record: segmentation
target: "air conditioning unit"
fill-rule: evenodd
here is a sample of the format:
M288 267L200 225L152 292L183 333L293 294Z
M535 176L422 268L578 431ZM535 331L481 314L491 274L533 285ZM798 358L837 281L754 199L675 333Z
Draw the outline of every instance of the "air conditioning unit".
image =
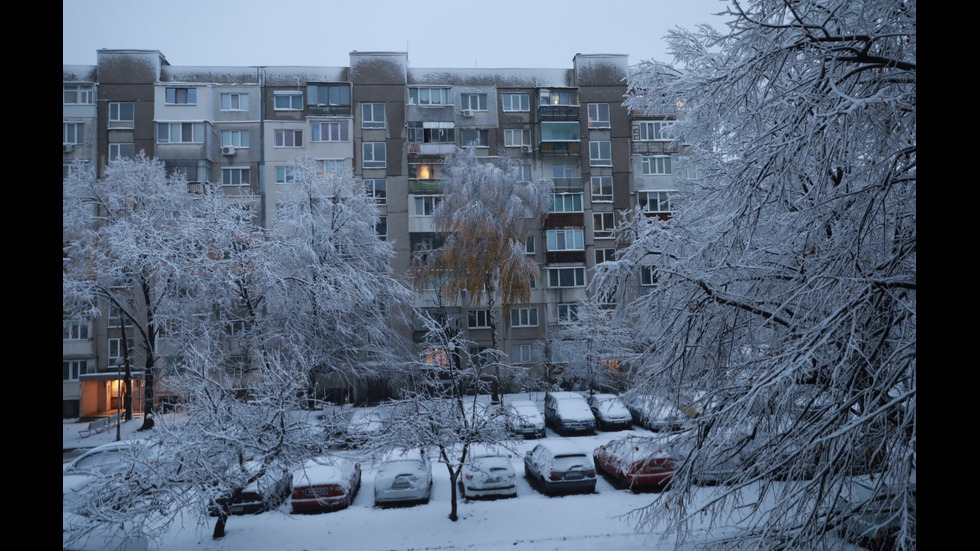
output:
M233 155L235 152L235 147L233 146L222 146L221 149L221 153L224 155Z
M63 143L63 153L69 153L72 151L74 144L70 143Z
M521 149L523 153L532 153L534 148L530 145L523 145L522 144Z
M462 112L462 116L465 117L473 117L474 115L474 110L470 109L463 109Z

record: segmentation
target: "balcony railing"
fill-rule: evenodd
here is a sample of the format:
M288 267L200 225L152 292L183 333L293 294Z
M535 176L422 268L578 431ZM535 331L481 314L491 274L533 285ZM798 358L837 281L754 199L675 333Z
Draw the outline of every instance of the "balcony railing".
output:
M553 156L578 156L581 152L581 142L539 142L539 150L542 155Z
M554 185L554 189L556 192L561 191L583 191L584 187L583 178L579 177L572 178L552 178Z
M538 115L540 120L550 121L551 120L579 120L581 110L579 105L540 105L538 108Z
M351 116L351 105L307 105L307 115L312 116Z
M441 184L441 180L429 180L409 179L409 194L442 194L443 190Z

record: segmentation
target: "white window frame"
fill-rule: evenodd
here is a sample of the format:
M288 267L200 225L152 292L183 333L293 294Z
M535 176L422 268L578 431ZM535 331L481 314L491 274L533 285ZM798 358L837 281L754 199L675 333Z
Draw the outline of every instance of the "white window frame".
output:
M300 129L274 129L274 148L299 148L303 147L302 137L304 132ZM291 136L291 139L286 139L287 136ZM290 141L292 145L287 145Z
M84 143L85 123L82 121L63 121L63 143L77 145Z
M174 123L158 123L156 139L158 144L176 144L199 143L204 143L204 124L200 122L176 122ZM190 131L190 139L185 139L184 132L188 127ZM180 135L178 140L172 139L175 133ZM166 137L162 136L164 129L166 129Z
M72 319L63 321L63 340L88 340L91 333L90 328L90 321L86 319Z
M221 133L221 146L232 146L236 148L249 148L250 140L249 130L223 130Z
M385 103L362 103L361 106L361 128L367 129L370 128L378 128L382 129L386 128L386 118Z
M350 126L347 120L341 121L323 121L311 123L311 142L350 142Z
M668 175L672 174L671 160L671 156L667 155L665 156L645 156L641 158L641 173L644 175Z
M611 237L616 227L615 212L593 212L593 238L607 238Z
M593 203L600 202L613 202L613 176L591 176L590 180L591 200ZM597 193L597 188L600 192Z
M413 87L408 88L408 105L439 107L453 106L452 87ZM432 95L434 91L440 97L436 103L432 101Z
M548 288L578 288L585 287L586 283L584 267L547 267L548 275ZM572 285L562 285L563 274L571 273L571 276L574 281Z
M578 322L578 317L579 303L558 303L558 323L563 324L568 324Z
M504 142L505 147L520 147L526 145L530 145L531 140L530 135L530 129L504 129Z
M197 105L197 87L189 86L169 86L165 88L165 105Z
M110 161L122 158L126 158L130 159L135 158L135 144L131 143L108 143L108 158Z
M294 167L286 165L280 165L275 167L276 173L276 184L291 184L295 182Z
M461 93L461 110L481 111L484 112L488 111L488 95L485 93Z
M595 263L598 264L605 262L615 261L615 256L616 248L595 248Z
M524 364L533 362L532 346L528 344L520 344L512 346L511 362L515 364Z
M378 221L376 225L376 231L378 234L381 241L388 241L388 216L379 216Z
M491 314L489 309L470 309L467 313L467 329L490 329L490 318Z
M387 178L380 178L376 179L363 179L366 194L373 199L376 204L382 205L387 204Z
M386 142L362 142L362 168L386 168Z
M321 166L324 176L331 178L337 178L342 176L346 171L346 163L344 159L325 159L321 161Z
M590 103L587 105L588 123L588 127L597 129L602 128L611 128L609 103Z
M122 344L123 339L120 337L111 337L107 339L107 361L108 365L117 365L123 361Z
M590 166L612 166L611 141L605 140L601 140L597 141L589 141L590 157Z
M673 212L670 206L670 193L666 191L640 191L638 194L638 204L643 212L652 213L663 213L665 214ZM652 203L656 204L655 208L651 208Z
M513 328L538 327L538 307L531 307L527 308L512 308L510 311L510 320L512 329Z
M672 139L665 136L667 130L676 123L672 121L640 121L639 125L640 129L640 141L669 141Z
M528 182L532 181L532 166L529 164L522 164L520 167L521 176L520 177L522 182Z
M251 185L250 176L250 167L246 166L236 166L234 167L221 167L220 182L222 187L246 187ZM227 179L225 174L229 175ZM236 177L238 183L235 183Z
M95 89L94 85L88 84L65 84L63 87L63 105L90 105L95 103Z
M535 236L531 235L526 237L524 245L525 245L525 251L527 255L534 255L536 252L536 240Z
M656 269L654 266L646 265L640 265L640 285L646 287L652 287L657 285L657 280Z
M135 118L135 102L109 102L109 122L133 123ZM128 109L124 109L124 106L128 106ZM129 111L125 113L124 111Z
M303 94L299 91L276 91L274 94L274 111L299 111L303 110ZM285 105L281 105L281 100L288 101Z
M63 381L76 381L80 379L80 375L88 372L88 360L63 360ZM66 369L68 372L67 377L64 372Z
M507 112L530 112L530 102L528 93L501 93L502 111ZM515 108L515 99L517 104Z
M582 193L552 193L549 204L549 212L556 213L565 213L569 212L576 213L580 213L584 212L582 205ZM567 204L570 200L571 204ZM562 209L558 209L559 205ZM577 198L577 204L575 204Z
M307 85L307 101L309 105L322 106L350 106L352 102L352 93L351 86L346 83L317 83ZM334 91L339 92L335 97ZM320 100L323 95L324 101Z
M584 238L584 230L580 229L553 229L547 231L547 251L585 251Z
M474 145L474 141L476 142L474 147L481 148L489 147L489 129L461 129L460 134L462 147L468 147ZM475 132L477 139L475 140L468 140L467 135L472 136Z
M220 111L248 111L249 107L249 94L246 93L230 92L220 93L219 101Z
M443 196L441 195L422 195L414 197L414 201L415 211L414 216L419 217L431 217L436 207L441 203Z

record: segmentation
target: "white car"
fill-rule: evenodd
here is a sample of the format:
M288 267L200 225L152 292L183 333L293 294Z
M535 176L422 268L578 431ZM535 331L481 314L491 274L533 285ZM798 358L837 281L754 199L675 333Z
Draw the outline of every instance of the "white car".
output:
M567 391L559 391L555 392L547 392L545 396L544 413L546 423L550 425L555 432L561 435L577 433L582 434L593 434L595 430L595 417L585 397L578 393Z
M155 463L159 448L159 443L142 440L127 440L115 441L92 448L63 466L63 474L88 474L107 475L127 471L131 469L139 470L144 469Z
M543 416L537 405L532 400L516 400L510 402L508 408L506 421L508 430L513 434L525 437L546 437L545 421Z
M525 453L524 462L525 476L532 485L536 485L545 495L572 493L594 493L596 486L596 473L594 463L590 454L568 440L556 440L552 441L544 441Z
M601 393L597 393L588 396L587 400L596 420L597 428L601 430L618 430L631 428L633 419L631 414L625 403L616 394Z
M403 504L428 503L430 497L433 480L431 463L426 454L417 449L397 448L385 456L380 465L374 481L375 505Z
M461 470L459 485L463 498L486 497L517 497L517 491L515 482L516 473L511 460L511 456L506 449L475 444L470 447L467 459Z

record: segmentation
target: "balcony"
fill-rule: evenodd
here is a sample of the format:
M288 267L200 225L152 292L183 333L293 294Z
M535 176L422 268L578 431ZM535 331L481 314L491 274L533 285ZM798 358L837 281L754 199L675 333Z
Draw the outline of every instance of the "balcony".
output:
M409 155L445 155L453 153L457 147L454 143L409 143Z
M579 192L584 191L584 185L583 178L579 177L573 178L552 178L554 185L554 192Z
M567 263L580 263L584 264L586 261L586 251L550 251L546 253L546 264Z
M409 187L408 193L416 195L425 195L442 194L441 180L431 180L409 179L408 187Z
M541 155L546 156L579 156L581 152L581 142L540 142L538 147Z
M307 105L307 116L351 116L351 105Z
M545 121L566 120L580 120L581 110L579 105L539 105L538 110L538 114L539 120Z
M549 213L545 219L544 226L550 228L573 227L584 228L584 213Z

